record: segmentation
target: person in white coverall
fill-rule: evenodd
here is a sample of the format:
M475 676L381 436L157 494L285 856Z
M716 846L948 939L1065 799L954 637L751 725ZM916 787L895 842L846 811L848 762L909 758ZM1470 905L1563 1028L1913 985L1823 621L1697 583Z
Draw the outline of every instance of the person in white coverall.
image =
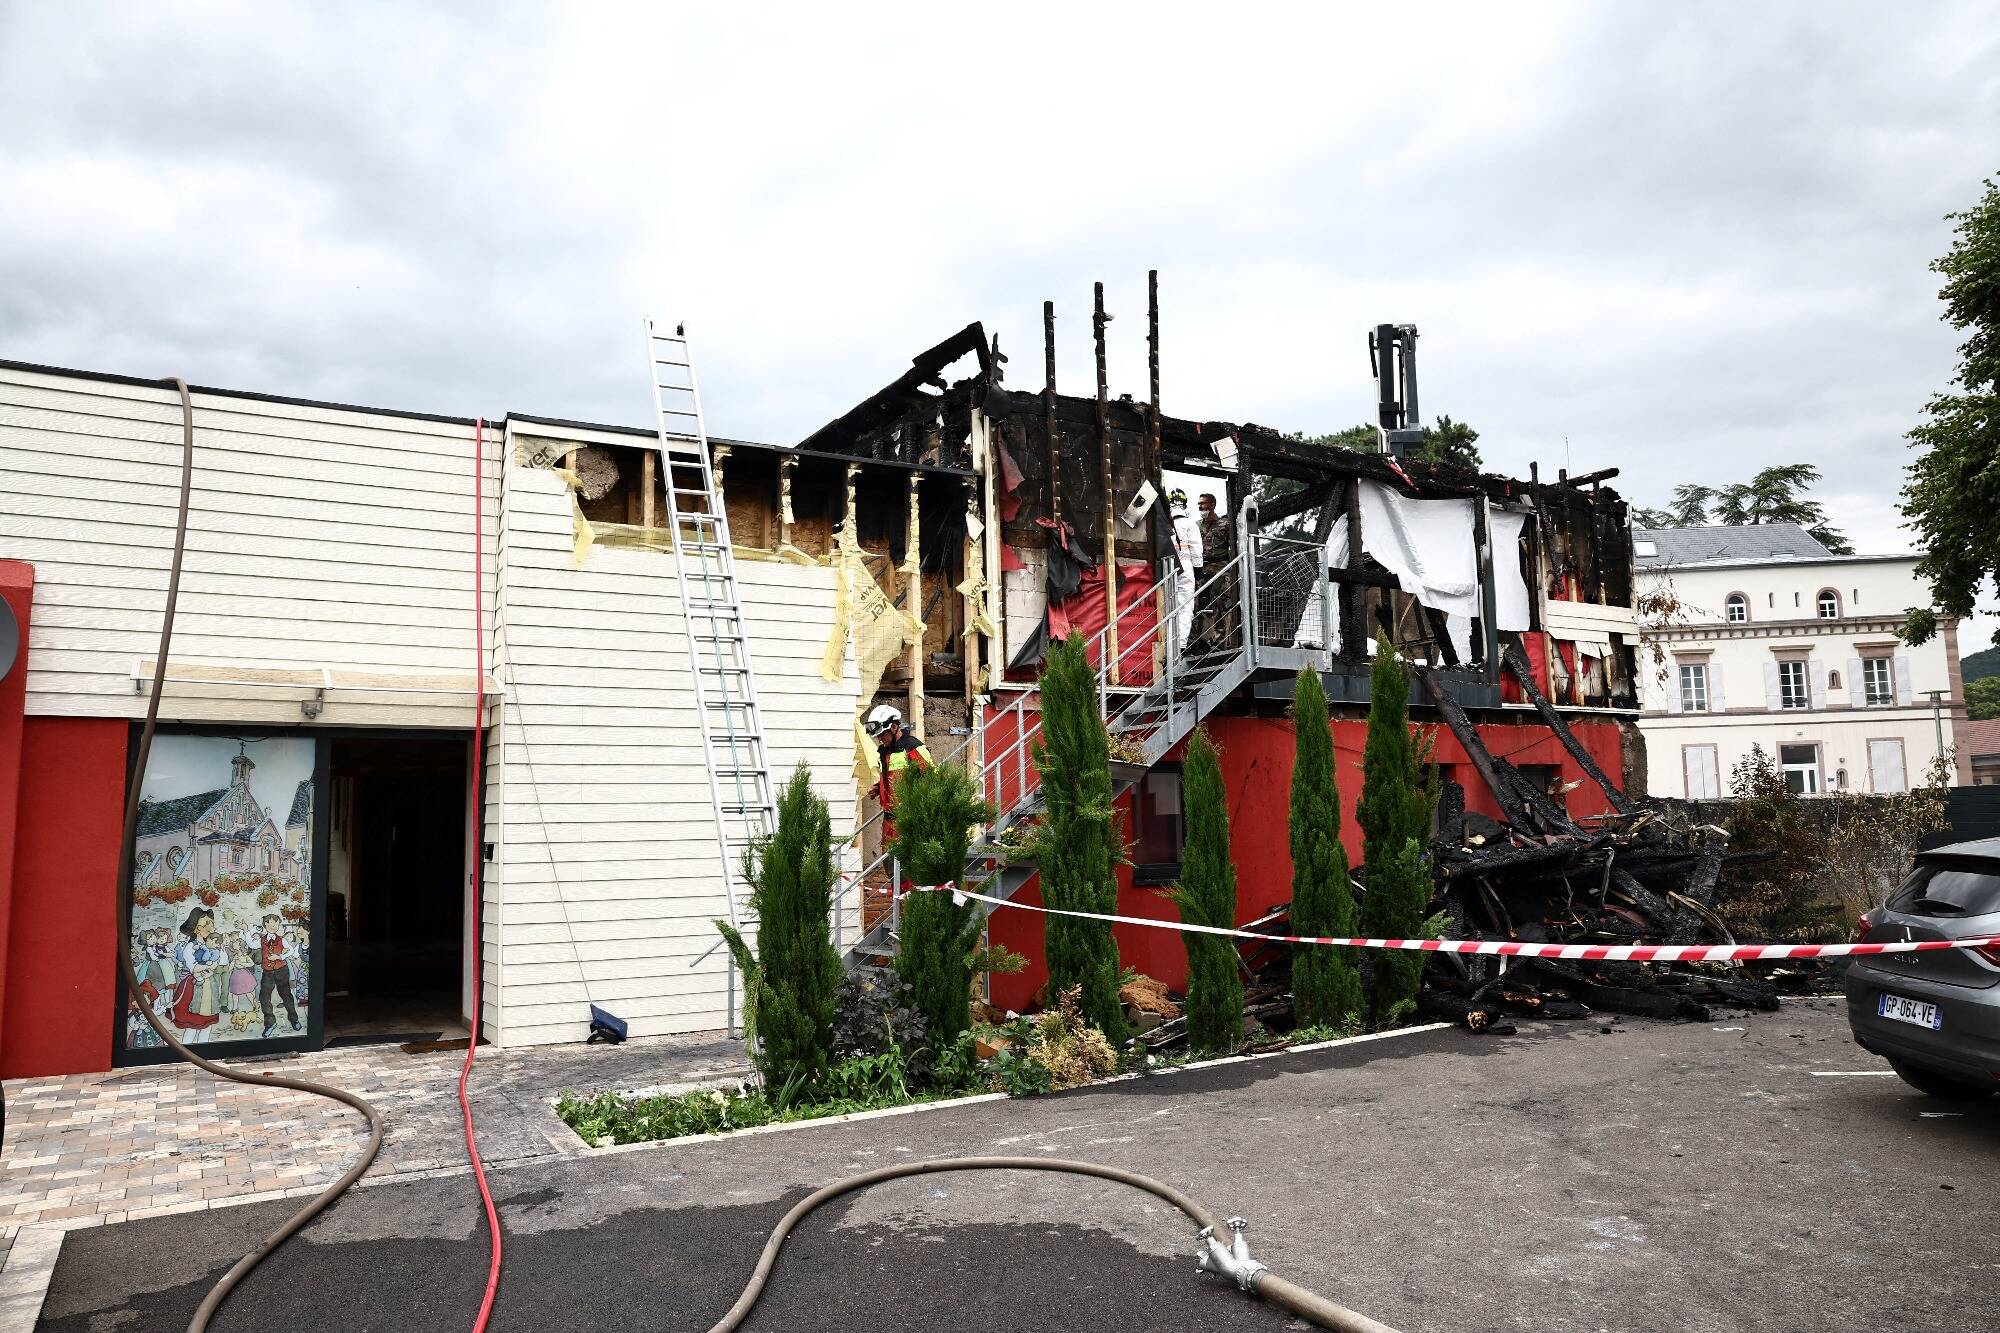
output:
M1184 490L1176 489L1169 494L1174 559L1175 629L1175 646L1177 651L1185 651L1193 626L1195 612L1196 572L1204 563L1204 545L1198 524L1188 511L1188 498Z

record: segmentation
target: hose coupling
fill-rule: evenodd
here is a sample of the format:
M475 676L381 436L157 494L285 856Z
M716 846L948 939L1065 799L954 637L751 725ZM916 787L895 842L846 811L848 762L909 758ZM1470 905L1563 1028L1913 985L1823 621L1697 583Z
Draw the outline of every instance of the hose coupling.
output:
M1244 1234L1247 1223L1242 1217L1233 1217L1226 1222L1232 1234L1231 1241L1227 1246L1215 1235L1213 1227L1205 1227L1196 1235L1199 1246L1198 1265L1201 1271L1230 1277L1243 1292L1254 1292L1257 1273L1265 1271L1267 1267L1250 1256Z

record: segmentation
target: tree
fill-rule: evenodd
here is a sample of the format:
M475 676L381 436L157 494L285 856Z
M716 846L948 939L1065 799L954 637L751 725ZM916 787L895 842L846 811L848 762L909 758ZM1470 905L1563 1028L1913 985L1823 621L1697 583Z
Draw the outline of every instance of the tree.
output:
M746 851L742 871L751 884L750 911L759 923L756 953L726 922L716 922L746 980L745 1026L756 1035L758 1067L769 1085L818 1084L826 1069L831 1048L835 995L844 973L831 939L831 908L836 869L828 808L812 787L809 769L801 761L779 800L775 832Z
M1341 937L1354 935L1355 907L1349 880L1349 865L1340 834L1342 818L1327 704L1318 672L1308 667L1298 673L1292 712L1295 734L1289 833L1293 869L1291 919L1294 934ZM1353 960L1354 950L1330 946L1298 946L1293 949L1292 980L1296 1023L1303 1026L1357 1023L1364 1008L1360 977Z
M1410 453L1410 457L1418 461L1448 465L1478 472L1482 465L1481 455L1475 445L1480 433L1466 423L1454 420L1447 415L1440 415L1432 426L1425 428L1423 439Z
M1954 245L1931 266L1946 279L1940 293L1947 323L1966 334L1953 383L1958 391L1933 395L1925 409L1927 419L1908 433L1912 444L1923 451L1910 464L1901 508L1922 552L1916 571L1930 583L1933 607L1946 616L1967 617L1989 581L2000 587L2000 453L2000 183L1988 179L1981 199L1968 211L1948 215L1956 224ZM1904 637L1919 644L1935 633L1937 619L1914 607Z
M1097 709L1096 681L1081 635L1061 640L1049 654L1041 682L1042 734L1034 753L1045 810L1024 854L1039 870L1044 905L1055 910L1112 913L1118 908L1115 869L1123 855L1112 807L1108 737ZM1044 918L1044 950L1051 996L1079 986L1082 1011L1112 1042L1122 1042L1126 1028L1118 995L1119 958L1109 923L1050 914Z
M1197 730L1187 749L1182 772L1182 801L1186 824L1180 883L1168 892L1184 923L1226 929L1236 926L1237 884L1230 849L1227 801L1217 752L1205 731ZM1200 1052L1229 1052L1242 1042L1244 997L1237 950L1232 939L1203 933L1184 934L1189 967L1186 1018L1191 1045Z
M1776 465L1757 472L1749 481L1716 488L1689 482L1674 487L1672 503L1664 510L1644 509L1635 511L1635 520L1642 527L1698 527L1713 523L1735 526L1781 523L1797 523L1834 554L1853 554L1852 546L1840 532L1828 525L1822 504L1804 498L1803 492L1821 478L1818 469L1806 463Z
M1986 677L1968 682L1964 685L1970 720L1980 721L2000 718L2000 677Z
M1431 894L1428 873L1420 858L1430 836L1431 796L1408 719L1409 674L1402 660L1385 639L1378 637L1371 678L1371 700L1363 762L1363 789L1356 811L1364 842L1363 892L1359 921L1361 934L1375 938L1412 938L1418 936ZM1414 1001L1424 959L1421 954L1384 950L1374 960L1370 1013L1376 1028L1398 1019L1399 1006Z
M909 893L904 902L894 969L911 990L913 1006L925 1015L928 1038L935 1052L947 1050L970 1026L969 1004L973 955L977 948L983 915L973 902L957 903L948 892ZM984 800L976 780L961 766L946 765L904 769L896 781L894 851L909 879L919 885L961 885L974 827L995 817L992 805Z

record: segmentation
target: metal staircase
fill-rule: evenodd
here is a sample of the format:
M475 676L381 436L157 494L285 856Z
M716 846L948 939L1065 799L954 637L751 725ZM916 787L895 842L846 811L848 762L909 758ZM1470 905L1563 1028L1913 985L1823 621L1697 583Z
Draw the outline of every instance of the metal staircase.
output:
M741 928L735 881L746 851L774 831L776 813L761 716L737 581L727 516L713 470L691 350L682 326L669 333L651 319L646 322L667 512L706 765L724 869L727 912L732 927ZM734 971L731 967L731 1029L734 1025Z
M1109 626L1091 641L1091 658L1102 663L1097 674L1100 704L1113 744L1113 796L1121 796L1257 672L1330 666L1324 612L1319 627L1300 626L1312 607L1329 607L1326 586L1320 545L1255 532L1253 509L1239 526L1235 557L1206 576L1194 595L1199 610L1190 644L1178 643L1171 584L1165 588L1168 604L1149 631L1133 633L1123 624L1144 602L1119 614L1119 664L1124 678L1152 674L1152 681L1134 694L1114 686L1112 664L1104 662ZM982 788L1000 813L967 860L966 883L986 895L1009 899L1035 874L1033 867L1009 864L1003 845L1007 832L1040 813L1039 779L1030 756L1041 726L1039 709L1028 708L1035 692L1024 692L1011 706L974 728L972 736L937 762L976 764ZM890 893L890 911L849 945L835 938L851 971L893 952L900 919L900 894ZM886 871L890 885L901 886L900 868L887 851L844 879L836 895L836 922L842 924L867 882ZM883 818L879 813L856 833L856 842ZM994 737L1004 742L996 753L989 752Z

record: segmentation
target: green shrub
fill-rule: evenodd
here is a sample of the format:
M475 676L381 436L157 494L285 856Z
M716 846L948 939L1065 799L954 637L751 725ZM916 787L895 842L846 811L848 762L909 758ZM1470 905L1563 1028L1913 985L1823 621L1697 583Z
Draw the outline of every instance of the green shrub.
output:
M903 901L895 969L912 990L914 1003L924 1014L932 1041L949 1044L970 1028L969 997L983 914L969 899L961 905L948 893L926 892L908 894ZM994 818L993 806L983 799L976 778L958 766L905 769L896 784L894 851L913 884L961 886L974 826Z
M1182 856L1180 883L1168 893L1185 923L1231 930L1236 925L1237 883L1230 851L1226 794L1217 753L1205 731L1197 731L1188 746L1182 773L1182 806L1187 829ZM1183 934L1189 969L1186 1017L1191 1046L1202 1052L1229 1052L1242 1043L1244 997L1237 950L1232 939L1201 933Z
M1290 799L1289 839L1293 866L1291 929L1296 934L1345 937L1354 935L1355 908L1346 853L1340 835L1342 818L1327 704L1318 672L1307 668L1298 674L1293 707L1295 750ZM1291 957L1295 1020L1303 1026L1357 1023L1363 1008L1362 984L1351 949L1331 946L1295 946Z
M1045 809L1022 854L1038 868L1044 904L1053 910L1113 913L1117 910L1116 868L1123 856L1113 811L1107 733L1098 712L1095 675L1081 637L1073 636L1052 648L1041 680L1042 734L1034 754ZM1124 1041L1126 1025L1117 992L1118 954L1110 923L1050 914L1044 918L1044 950L1051 994L1078 989L1082 1011L1114 1043Z
M750 907L759 924L756 952L724 922L716 922L745 978L745 1025L756 1037L758 1067L768 1084L817 1083L829 1062L836 991L844 972L831 940L831 908L836 866L827 805L812 788L808 767L801 762L778 801L775 833L746 851L742 871L752 885Z
M1387 640L1378 638L1372 671L1370 709L1363 763L1363 790L1356 809L1364 840L1363 893L1359 918L1359 934L1380 938L1413 938L1419 934L1433 889L1423 853L1429 842L1433 795L1423 769L1421 749L1412 735L1408 717L1409 672ZM1391 1011L1402 1001L1414 1000L1424 955L1380 950L1374 961L1370 1012L1375 1028L1387 1026Z

